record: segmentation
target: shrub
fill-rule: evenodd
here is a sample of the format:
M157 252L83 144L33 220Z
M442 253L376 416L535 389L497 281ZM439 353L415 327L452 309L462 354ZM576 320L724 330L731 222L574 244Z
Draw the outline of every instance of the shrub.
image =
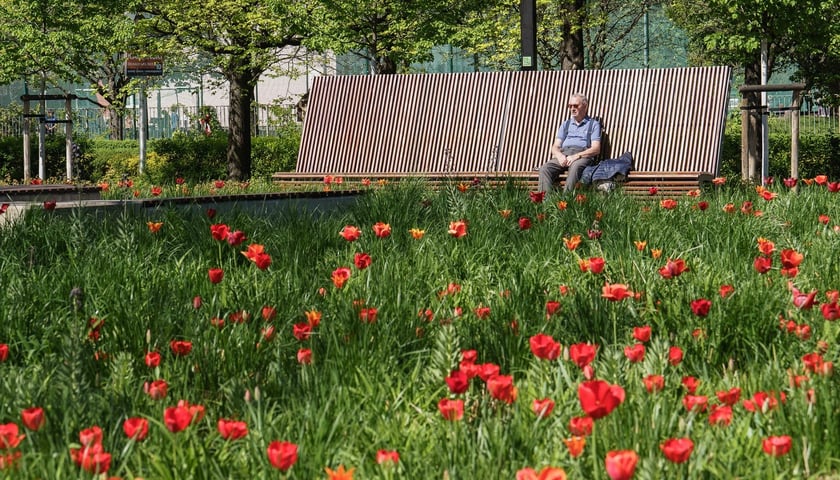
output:
M23 179L23 156L22 137L0 137L0 176L8 182ZM66 175L66 151L65 136L60 134L45 136L45 160L46 178L63 179ZM92 141L85 136L73 136L73 142L79 147L81 155L75 158L73 177L78 180L89 180L93 167L91 149ZM30 137L30 174L34 177L38 176L38 137L36 133Z

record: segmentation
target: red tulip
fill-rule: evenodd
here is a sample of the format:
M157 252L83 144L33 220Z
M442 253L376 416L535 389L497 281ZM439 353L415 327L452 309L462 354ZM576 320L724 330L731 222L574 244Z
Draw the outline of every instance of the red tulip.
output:
M377 222L372 228L375 234L379 238L388 238L391 234L391 225L381 222Z
M702 298L691 301L690 307L692 311L696 316L703 317L707 316L710 310L712 304L709 300Z
M555 314L559 311L561 306L560 302L556 301L546 301L546 318L549 318Z
M455 421L462 419L464 406L463 400L458 399L454 400L444 398L439 401L438 406L439 411L446 420Z
M214 224L210 226L211 234L212 238L218 241L223 241L227 240L230 231L229 227L225 224Z
M376 454L376 462L381 465L386 463L397 464L399 461L399 453L395 450L387 450L379 449Z
M708 405L708 398L705 396L701 396L689 394L683 397L683 404L687 411L702 412L706 412Z
M517 390L513 383L513 377L508 375L494 375L486 381L488 390L493 398L504 402L508 404L512 404L516 400L518 391Z
M650 393L661 391L664 389L664 377L660 375L647 375L643 380L646 390Z
M538 204L543 202L545 197L545 192L543 191L530 191L529 195L531 202L536 203Z
M456 221L450 222L448 233L455 238L461 238L467 235L467 226L466 222L462 221Z
M362 270L370 266L372 261L370 255L366 253L356 253L354 256L354 264L358 270Z
M624 299L633 295L633 292L629 290L627 285L623 284L605 284L602 290L602 297L607 299L611 301L620 301Z
M359 239L361 235L361 231L357 227L350 225L346 225L338 234L343 237L346 241L352 242Z
M601 380L594 380L581 383L578 388L579 401L584 412L589 416L597 420L607 415L624 401L625 395L624 389L618 385L613 385Z
M769 455L778 457L786 455L792 447L792 440L790 436L785 435L783 436L771 436L763 440L762 445L763 451Z
M174 433L182 431L189 426L193 419L193 414L187 406L177 406L175 407L167 407L164 412L164 422L168 430Z
M533 469L529 467L523 468L516 472L515 480L566 480L567 476L564 470L560 467L546 466L538 473Z
M192 418L192 422L197 422L201 421L204 417L205 413L205 408L201 405L191 404L185 400L179 400L177 407L187 408Z
M624 354L627 359L632 363L636 363L640 362L644 360L645 352L645 348L644 344L638 343L632 346L626 346L624 349Z
M172 340L170 343L170 348L173 354L177 356L186 356L191 352L192 348L192 344L190 341L182 340Z
M453 370L450 374L445 380L451 392L455 394L461 394L467 391L469 384L469 378L466 373L461 370Z
M9 423L5 424L0 424L0 450L9 450L17 447L26 436L25 434L20 434L18 425L15 423Z
M734 292L734 287L731 285L725 284L720 287L719 292L721 298L725 298L727 297Z
M674 463L684 463L689 459L694 447L693 441L689 438L676 438L667 440L659 446L660 448L668 460Z
M154 400L159 400L165 398L167 394L168 386L167 381L159 379L150 383L145 381L144 386L144 391Z
M624 450L620 451L611 451L607 453L605 460L605 464L608 475L613 480L628 480L632 478L635 472L636 465L638 461L638 456L633 450Z
M241 244L248 239L244 232L238 230L235 231L229 231L226 240L229 245L233 246L237 246Z
M691 376L686 376L681 379L681 384L685 387L689 394L695 394L696 390L700 383L695 377Z
M538 333L529 339L530 348L533 354L538 358L545 360L554 360L559 357L561 350L561 345L550 336L543 333Z
M772 259L768 257L756 257L753 264L754 268L758 273L763 274L769 271L772 266Z
M220 268L212 268L208 270L208 275L209 279L212 284L217 284L221 282L224 276L224 270Z
M734 387L728 390L715 392L718 399L722 404L731 406L737 404L740 399L741 389L737 387Z
M683 352L681 348L676 346L669 347L669 363L674 366L678 365L683 359Z
M297 340L302 341L307 340L310 336L313 330L311 324L306 322L301 322L293 325L293 335Z
M640 342L645 343L649 341L651 337L651 326L644 326L642 327L634 327L633 332L633 338Z
M532 403L532 411L540 418L545 418L549 416L552 412L555 406L555 402L549 398L545 398L543 399L534 399Z
M220 418L217 423L217 428L220 436L226 440L236 440L245 437L248 433L248 428L246 423L242 421L235 421L235 420Z
M531 228L531 220L527 217L520 217L518 221L518 223L520 230L527 230Z
M4 343L0 344L0 362L4 362L7 360L9 353L9 345L7 344Z
M569 355L573 362L582 368L591 363L594 359L597 349L597 345L578 343L580 344L574 344L569 347Z
M794 306L800 309L811 309L814 305L817 292L816 290L806 294L801 292L790 282L788 282L788 286L792 293L792 299Z
M83 448L75 451L74 461L83 469L89 473L94 474L102 474L107 472L110 468L111 454L103 451L102 445L98 443L92 446ZM71 449L71 455L73 457L75 449Z
M594 274L599 274L603 272L605 268L605 260L601 257L592 257L588 259L588 267L590 272Z
M143 441L148 435L149 424L147 419L138 417L127 418L123 423L123 431L128 438L137 441Z
M267 454L270 464L275 468L284 471L288 470L297 462L298 456L298 446L293 443L285 441L278 441L276 440L271 442L267 448Z
M39 407L33 407L22 410L21 414L21 419L24 426L31 431L38 431L45 423L45 416L43 408Z
M659 269L659 273L663 278L670 279L679 276L686 271L689 271L685 264L685 261L681 259L672 260L668 259L665 266Z
M101 444L103 436L103 432L99 426L94 425L94 426L88 428L80 431L79 435L79 439L82 446L89 447L96 444Z
M350 269L346 267L340 267L332 272L331 278L336 288L342 288L351 275Z
M569 431L575 436L584 437L590 435L592 432L594 424L593 418L588 416L582 416L580 417L572 417L569 422Z
M145 356L144 361L147 367L151 368L155 368L159 366L161 359L160 353L156 352L148 352Z
M311 349L301 348L297 354L297 359L299 363L303 365L307 365L311 364L312 360L312 353Z
M709 425L715 425L727 426L731 423L732 417L732 407L728 405L716 405L711 407L711 410L709 414Z

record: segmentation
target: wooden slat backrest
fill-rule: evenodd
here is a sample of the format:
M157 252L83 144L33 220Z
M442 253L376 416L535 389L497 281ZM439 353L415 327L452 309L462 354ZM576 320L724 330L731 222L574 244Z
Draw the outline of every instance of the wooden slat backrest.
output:
M524 172L540 166L548 157L548 150L559 125L569 116L566 104L571 93L582 92L590 98L590 114L601 118L609 140L611 157L630 150L634 155L636 171L706 172L717 175L730 85L730 70L727 66L638 70L597 70L316 77L312 85L296 169L300 173L371 173L439 174L463 172Z

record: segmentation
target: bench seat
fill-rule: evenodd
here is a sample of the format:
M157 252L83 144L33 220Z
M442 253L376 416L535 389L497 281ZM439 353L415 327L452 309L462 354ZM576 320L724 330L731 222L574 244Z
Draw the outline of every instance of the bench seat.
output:
M384 182L393 183L403 181L414 181L421 180L432 188L439 188L446 185L463 185L470 187L480 185L498 187L512 182L524 188L536 190L539 176L535 170L493 174L482 172L460 172L448 174L436 173L416 173L412 174L398 173L349 173L345 174L329 173L307 173L289 172L275 173L272 177L273 182L290 188L329 189L358 188L360 183L368 180L372 186ZM657 196L679 196L710 185L713 178L711 174L695 172L631 172L627 177L616 179L616 184L624 193L636 196L651 196L651 188L655 187ZM558 189L565 181L565 174L558 177ZM585 190L589 186L580 186Z

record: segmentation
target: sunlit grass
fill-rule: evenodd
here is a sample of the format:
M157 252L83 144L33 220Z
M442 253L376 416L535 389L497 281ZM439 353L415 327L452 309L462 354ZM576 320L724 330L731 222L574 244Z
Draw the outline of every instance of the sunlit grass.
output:
M678 197L676 208L666 210L655 200L585 192L585 198L555 196L537 204L520 188L428 189L421 182L373 187L350 209L317 216L283 208L258 216L233 210L210 218L205 211L173 207L112 213L33 209L0 236L0 342L9 346L8 358L0 365L0 392L4 399L0 424L17 423L26 437L14 450L22 456L0 474L9 478L86 478L68 453L82 430L96 424L103 429L102 448L112 455L108 474L131 478L278 478L265 453L271 440L297 443L299 459L287 474L289 478L326 478L324 468L355 467L355 478L514 478L520 468L562 467L572 478L607 478L603 458L611 450L633 450L639 455L636 478L792 478L836 474L840 446L835 377L805 372L802 355L819 351L826 362L836 362L838 328L820 312L840 283L838 196L820 185L804 186L799 194L777 185L777 198L767 202L752 190L725 186L693 197ZM625 401L597 423L581 457L573 458L561 440L570 438L569 419L583 415L577 391L585 373L569 359L568 346L578 343L598 344L593 375L625 389ZM502 375L511 375L519 395L510 405L493 398L477 377L463 395L450 393L444 378L459 367L463 350L476 350L478 364L494 363ZM729 426L710 426L707 413L689 413L683 404L686 375L699 379L698 393L717 405L716 392L736 387L743 390ZM163 410L182 399L205 407L205 418L174 434L164 426ZM696 446L687 464L670 464L658 446L666 439L689 436ZM563 344L561 358L541 361L530 350L529 339L541 331ZM785 392L786 402L765 413L749 413L741 402L762 391ZM643 362L631 363L623 354L638 326L652 327ZM128 440L121 429L124 419L139 416L150 420L149 437L141 443ZM216 429L220 417L245 421L250 431L244 439L225 441ZM791 435L794 448L777 459L762 452L762 440L771 435ZM754 267L760 237L775 242L770 272L759 274ZM449 423L437 410L443 397L465 400L464 419ZM38 432L24 429L20 411L33 405L45 408L46 423ZM804 255L795 278L781 275L780 252L788 248ZM236 246L210 236L212 223L242 231L248 239ZM251 244L262 244L272 263L263 271L241 253ZM601 296L605 284L624 284L636 295L614 303ZM788 282L803 292L817 291L814 309L795 308ZM292 335L313 310L323 316L306 341ZM550 416L541 420L530 410L533 399L550 398L557 404ZM165 399L152 400L142 385L160 378L169 384ZM688 270L669 280L659 273L669 259L684 261ZM375 462L378 450L398 450L401 460L392 468ZM642 379L651 373L664 376L665 390L648 394ZM192 341L192 352L180 358L170 351L170 340ZM330 277L339 266L351 269L350 279L339 289ZM351 243L338 234L347 224L359 227L362 237ZM468 234L458 239L447 232L452 221L466 221ZM604 259L603 272L582 271L580 260ZM706 317L695 314L690 304L701 298L712 302ZM780 328L780 318L809 328L809 335ZM150 369L143 360L150 350L161 353L161 365ZM355 253L368 253L372 264L363 270L354 265ZM669 348L679 346L685 354L678 366L669 362ZM391 235L379 239L372 228L378 221L390 225ZM224 269L221 283L210 283L210 268ZM311 349L311 365L297 361L301 348ZM800 388L791 387L791 374L809 377ZM376 308L375 321L362 321L361 310ZM577 235L582 239L573 251L562 240ZM91 316L105 322L92 339ZM561 303L554 315L545 313L549 300ZM273 307L276 316L264 320L263 306ZM734 291L723 298L720 286L731 285ZM146 222L164 223L154 234ZM424 230L422 238L413 238L410 229Z

